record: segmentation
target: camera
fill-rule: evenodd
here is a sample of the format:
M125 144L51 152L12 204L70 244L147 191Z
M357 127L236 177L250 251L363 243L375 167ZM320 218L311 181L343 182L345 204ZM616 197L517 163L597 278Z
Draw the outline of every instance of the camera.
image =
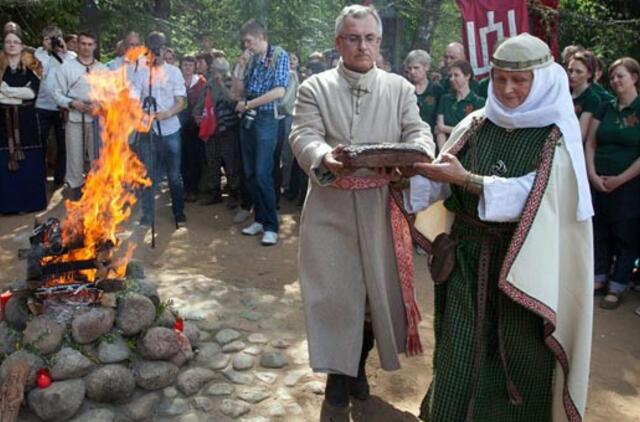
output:
M51 45L51 50L54 50L58 48L63 49L64 49L64 42L61 36L52 36L50 37Z
M254 109L250 109L245 112L243 116L243 125L246 130L250 129L252 126L254 122L257 115L257 111Z

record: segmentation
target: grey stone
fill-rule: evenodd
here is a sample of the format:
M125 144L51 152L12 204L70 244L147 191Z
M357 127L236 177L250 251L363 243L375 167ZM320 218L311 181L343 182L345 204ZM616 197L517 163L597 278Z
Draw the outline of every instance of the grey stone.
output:
M236 371L231 368L227 368L222 371L223 375L228 379L235 384L247 385L252 383L254 378L251 374L243 372Z
M146 361L142 360L136 362L131 365L131 371L134 377L137 386L146 390L156 390L164 388L174 383L179 372L179 367L167 361Z
M174 387L170 386L163 389L163 395L168 398L173 398L177 397L178 393L177 389Z
M267 368L280 368L284 367L288 365L288 361L286 357L281 354L277 352L270 352L262 355L260 361L260 366Z
M264 319L259 322L258 325L259 328L265 330L275 330L279 329L281 325L280 322L272 318L267 318L269 319Z
M191 368L179 374L177 380L176 385L177 389L187 396L193 395L197 392L207 383L216 377L216 373L212 370L201 368Z
M266 399L272 395L269 390L263 387L242 387L237 392L237 397L245 401L253 404L258 403Z
M176 318L172 310L168 307L165 307L155 321L154 325L161 326L167 328L172 328L175 326Z
M152 420L155 413L156 409L162 398L161 394L158 392L152 392L141 395L122 407L122 411L127 418L134 421Z
M192 399L192 404L195 409L208 413L212 411L215 407L215 402L211 399L207 397L199 396Z
M278 375L274 373L268 372L261 372L256 371L254 374L258 379L264 383L269 385L274 384L278 377Z
M291 344L289 341L282 339L278 339L271 342L271 346L275 348L281 349L285 349L289 348Z
M50 369L50 373L52 377L56 381L83 377L89 373L95 366L95 364L80 352L72 348L63 348L53 356L53 365Z
M230 343L224 345L222 348L223 353L233 353L238 352L242 350L246 347L246 344L241 341L237 340Z
M229 395L233 393L235 389L233 385L226 383L216 383L211 385L206 389L205 394L212 396L218 396Z
M290 403L285 406L287 412L293 415L301 415L303 414L303 410L299 404L294 402L295 403Z
M241 351L244 353L254 356L256 356L262 353L262 349L258 346L251 346Z
M303 389L305 391L312 392L313 394L320 395L324 394L325 387L324 383L320 381L314 380L315 381L310 381L304 384Z
M168 328L162 327L153 327L146 332L139 341L139 351L142 356L148 359L155 360L162 360L169 359L181 350L178 337L174 331Z
M27 297L19 297L14 295L9 299L4 308L4 318L8 325L15 330L19 331L23 331L26 327L30 313L27 306Z
M35 387L36 375L37 370L43 368L45 364L43 359L36 355L26 351L21 350L11 354L4 360L0 366L0 380L5 379L8 368L13 366L14 362L22 359L26 359L29 369L29 373L26 382L25 391L28 391Z
M230 356L225 354L218 354L209 360L208 364L206 366L211 369L214 370L219 370L223 369L227 367L230 361Z
M145 278L144 269L142 262L135 260L130 260L127 265L125 275L127 278L136 279L141 279Z
M241 422L268 422L271 420L270 419L263 416L258 415L256 416L251 416L238 420Z
M217 355L221 352L221 347L216 343L210 342L202 343L199 347L194 359L194 363L197 365L207 365L212 358Z
M184 327L183 334L188 338L190 343L192 347L199 347L200 341L201 333L197 325L191 322L184 322Z
M124 335L129 336L136 335L152 325L156 317L156 309L154 303L147 297L141 294L132 293L125 296L119 301L116 318L116 326L122 331Z
M132 373L126 367L116 364L109 364L98 368L89 374L86 379L87 397L94 401L103 403L120 402L129 399L135 388L135 380Z
M272 404L271 403L267 409L267 411L268 415L274 417L281 417L286 415L286 411L283 405L276 401L275 400Z
M189 413L180 417L179 422L199 422L199 418L197 414L192 412L193 413Z
M251 333L247 338L249 343L256 344L266 344L268 341L268 339L264 334L260 333Z
M81 414L70 421L71 422L113 422L115 419L115 414L112 410L104 408L99 408L86 411Z
M87 312L79 313L74 316L71 325L71 330L74 341L80 344L87 344L93 342L101 336L109 332L113 326L115 318L115 311L110 308L97 307L99 308L92 308Z
M164 416L177 416L183 414L189 410L189 405L187 400L180 398L176 398L171 400L166 400L162 402L159 407L159 413Z
M79 410L83 402L85 394L85 384L83 380L77 379L75 380L70 380L54 382L47 388L41 389L39 388L31 390L28 395L28 404L30 409L41 419L45 421L56 421L69 419Z
M181 367L187 362L193 358L194 354L190 341L184 334L180 332L176 332L179 341L180 349L171 359L171 362L179 367Z
M204 331L200 331L200 342L209 342L214 339L214 337L210 332Z
M245 310L240 313L240 317L245 319L249 321L255 322L259 321L265 317L260 312L249 310Z
M16 351L16 342L19 336L18 332L10 328L8 324L4 321L0 321L0 354L9 355Z
M130 356L131 352L124 339L118 334L113 334L111 335L102 337L102 338L98 346L98 359L103 363L114 363L121 362L128 359Z
M32 346L42 354L49 354L58 350L62 343L64 332L64 327L52 319L45 316L37 316L27 323L26 328L23 333L23 344Z
M247 370L252 368L254 364L254 358L250 355L248 355L243 353L239 353L234 356L232 361L232 365L234 369L240 371Z
M160 304L159 296L156 284L150 281L146 280L138 280L136 284L135 291L150 299L156 306Z
M252 309L256 307L260 302L258 298L254 297L246 297L241 299L241 304L248 308Z
M210 317L205 319L197 321L196 324L201 330L208 331L213 331L220 330L222 326L222 322L217 319Z
M237 331L232 329L224 329L216 333L215 339L220 345L224 345L240 338L241 334Z
M292 387L296 385L308 372L308 371L301 369L297 370L288 371L284 379L284 385L288 387Z
M250 405L242 401L229 399L224 399L220 407L220 411L225 415L233 418L237 418L249 412L250 410Z

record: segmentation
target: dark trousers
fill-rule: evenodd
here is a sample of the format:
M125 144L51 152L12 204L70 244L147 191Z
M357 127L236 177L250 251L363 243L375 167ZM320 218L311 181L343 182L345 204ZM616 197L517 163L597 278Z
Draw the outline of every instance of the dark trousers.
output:
M610 289L619 292L624 290L628 284L634 267L634 263L640 253L635 245L631 245L624 238L624 234L631 232L639 233L640 219L631 219L614 223L609 223L600 218L597 212L593 220L594 236L595 270L596 281L600 282L603 279L610 279Z
M205 143L198 138L198 128L192 120L184 123L182 133L182 155L181 172L183 177L185 194L197 194L199 182L203 171L203 167L205 152Z
M221 198L221 188L222 168L227 180L227 184L230 193L230 197L237 198L240 196L241 172L240 149L237 129L229 129L224 131L216 133L214 137L209 140L206 146L206 153L207 167L211 168L212 190L214 198Z
M273 116L272 112L259 112L252 124L247 128L243 119L240 135L244 174L246 186L250 194L254 205L255 221L263 225L265 231L278 232L279 223L276 208L276 201L273 180L273 162L277 141L278 122Z
M306 173L302 170L298 163L296 159L294 159L291 169L291 177L290 181L289 190L290 198L293 199L297 198L298 204L303 205L308 187L308 177Z
M54 170L54 184L62 184L64 180L66 165L66 153L65 142L64 123L58 110L36 109L36 112L40 136L40 140L43 147L44 160L46 165L47 159L48 141L50 128L53 127L56 146L56 156Z

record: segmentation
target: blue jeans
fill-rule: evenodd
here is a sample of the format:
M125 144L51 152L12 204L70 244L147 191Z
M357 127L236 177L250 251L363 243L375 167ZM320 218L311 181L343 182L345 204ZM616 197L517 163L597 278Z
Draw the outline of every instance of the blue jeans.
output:
M156 134L141 134L137 148L140 159L147 168L148 174L152 181L152 187L142 190L141 203L143 215L142 219L151 222L155 214L155 204L154 197L164 169L168 177L173 213L175 217L184 217L184 190L181 172L181 141L180 130L172 134L161 137Z
M255 216L255 222L261 223L266 231L278 232L278 218L276 210L276 200L272 174L274 161L274 154L277 142L278 122L273 116L273 112L259 112L250 128L246 130L243 119L240 132L240 142L242 154L245 183L254 204Z

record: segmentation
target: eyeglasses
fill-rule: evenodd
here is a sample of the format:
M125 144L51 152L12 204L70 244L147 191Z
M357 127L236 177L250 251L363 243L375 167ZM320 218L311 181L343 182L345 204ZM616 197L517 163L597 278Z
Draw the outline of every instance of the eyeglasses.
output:
M340 35L339 38L344 39L348 44L355 45L360 45L363 41L367 45L373 45L378 43L382 39L378 35L374 34L369 34L364 36L352 35L345 35L347 36Z

